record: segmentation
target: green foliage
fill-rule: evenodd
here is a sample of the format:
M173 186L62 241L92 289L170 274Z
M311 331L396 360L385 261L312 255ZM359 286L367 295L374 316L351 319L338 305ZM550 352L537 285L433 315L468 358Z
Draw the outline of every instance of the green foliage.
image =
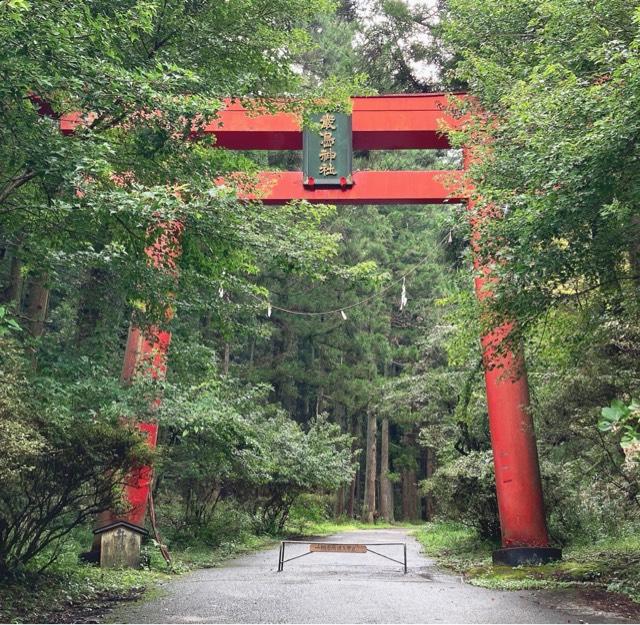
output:
M244 453L242 457L252 469L252 489L253 509L257 516L257 528L261 531L281 533L288 517L292 505L303 492L331 491L350 481L352 469L351 464L350 436L341 433L339 426L328 423L323 416L310 423L308 431L304 432L298 424L282 415L261 424L263 435L258 444Z
M603 432L608 432L615 429L621 433L621 441L624 443L631 443L637 441L640 437L639 425L640 409L640 404L633 399L628 405L617 399L612 401L610 406L602 408L601 413L601 418L598 424L598 428Z
M488 263L499 279L481 310L472 300L471 292L450 292L445 302L458 305L448 317L454 328L447 341L449 363L466 369L466 380L454 414L471 436L460 437L487 446L482 376L470 374L472 365L479 362L477 334L507 319L519 322L511 341L525 345L531 393L531 411L535 422L550 529L554 542L570 543L581 536L594 540L615 532L622 518L633 524L638 516L638 470L636 456L637 409L630 399L638 396L638 324L637 171L633 137L637 126L637 92L638 2L578 2L564 0L513 2L449 0L440 4L440 23L433 31L450 60L444 77L451 84L464 82L475 97L469 106L470 126L454 138L473 148L477 157L469 171L477 192L478 215L489 206L499 210L500 219L483 220L479 241L479 260ZM458 462L452 450L444 449L439 458L447 465ZM456 231L467 234L468 215L459 213Z
M481 539L475 530L467 525L450 521L440 521L425 523L420 529L415 532L415 536L421 544L425 553L459 572L463 572L470 566L479 562L488 562L494 543Z
M434 476L424 481L422 485L425 492L433 495L436 499L440 514L446 519L455 519L476 530L483 539L497 540L500 535L492 453L488 452L471 452L456 459L437 470Z
M150 461L148 449L136 434L112 421L94 418L80 412L65 421L43 420L36 403L44 398L27 394L26 367L16 346L5 338L0 340L1 349L6 356L2 366L3 389L0 395L0 442L3 452L0 468L0 577L14 575L46 549L52 547L51 560L41 564L46 567L54 559L61 544L60 539L97 513L110 508L117 508L127 472Z
M490 203L505 211L504 219L490 220L482 235L482 258L492 259L501 278L494 306L501 314L517 318L523 327L555 307L574 304L597 291L616 318L634 316L637 281L637 226L634 207L637 203L637 171L633 137L638 123L635 85L640 75L636 51L639 45L637 27L638 3L624 0L589 3L562 0L495 3L452 0L444 11L444 39L460 56L455 75L467 81L488 117L478 116L463 140L492 147L478 147L478 158L471 171L482 205Z
M418 512L415 482L426 477L424 446L438 471L423 484L431 512L465 525L430 526L429 548L468 562L488 556L488 542L499 535L478 334L504 318L519 320L513 339L524 340L552 538L566 545L576 535L592 541L638 516L639 466L637 461L639 374L637 167L638 2L576 0L448 0L431 7L386 0L357 5L344 0L333 17L327 0L238 0L198 3L158 0L103 2L4 0L0 5L0 62L6 70L0 92L0 234L0 376L0 484L0 562L6 568L43 566L65 548L58 538L93 511L118 504L118 488L127 469L149 459L132 433L114 426L118 419L158 418L161 428L154 491L161 528L170 543L199 565L261 542L254 533L327 529L331 514L344 515L350 491L362 495L366 414L388 420L391 479L409 517ZM297 155L240 154L216 149L209 134L187 141L217 116L227 96L238 96L250 107L269 96L290 96L285 105L306 115L320 104L344 109L352 92L424 92L442 80L453 88L468 84L487 116L472 108L472 125L455 140L476 145L480 158L470 170L483 208L488 202L504 210L481 231L480 253L500 278L490 310L479 309L471 290L468 212L444 207L328 207L296 202L277 209L240 201L231 172L245 172L247 185L263 167L291 169ZM168 379L123 388L117 380L129 320L141 325L165 323L173 333ZM359 169L443 169L459 167L459 153L372 152L354 155ZM169 222L183 225L175 271L157 271L144 252ZM8 535L22 509L46 539L26 551ZM78 110L86 115L72 137L60 135L58 116ZM47 291L43 325L39 330L32 299L39 288ZM55 511L37 497L45 517L29 508L30 493L62 503ZM405 275L408 306L399 309L400 276ZM291 315L277 309L334 313ZM525 583L511 575L504 587Z
M282 531L291 507L300 495L310 492L327 493L349 481L352 475L350 437L321 417L310 422L303 428L276 406L268 402L269 387L249 386L233 379L216 377L213 370L209 370L204 381L190 387L169 384L165 386L164 401L157 414L163 427L166 452L160 470L162 485L160 503L165 502L167 519L176 534L183 535L193 532L208 534L207 545L211 543L225 516L218 518L219 503L226 510L233 509L234 501L241 518L250 519L254 531L277 533Z
M312 43L305 27L314 16L332 9L327 0L262 0L192 3L178 1L32 2L1 2L0 62L8 75L0 87L0 168L6 173L0 186L0 340L16 339L2 364L0 440L7 453L0 462L0 566L3 574L24 564L101 509L118 507L118 489L130 468L151 460L139 439L117 421L160 418L167 457L157 471L171 495L167 507L181 506L180 522L217 532L222 525L213 515L217 501L229 499L229 489L240 488L239 514L260 525L279 526L299 492L332 488L349 478L351 458L347 439L321 419L305 428L287 418L270 400L267 387L222 382L214 363L217 337L262 336L256 317L266 309L267 297L259 276L271 272L321 281L334 274L350 280L351 271L336 260L340 235L326 230L335 208L298 202L273 210L240 200L232 172L244 172L251 187L256 166L245 156L215 149L213 137L200 132L217 116L227 97L245 98L250 109L262 98L290 94L289 108L302 107L314 98L293 64ZM167 383L139 379L128 389L118 382L127 325L167 324L167 308L172 308L176 365ZM164 240L174 260L162 271L149 262L147 251L171 224L180 223L180 241ZM348 80L319 85L318 94L334 105L344 106ZM60 115L80 115L72 136L60 133ZM152 401L165 392L163 410L154 413ZM281 442L291 454L282 460L277 451ZM371 272L365 267L352 272L364 278ZM180 355L180 337L187 346Z
M253 278L263 263L321 276L335 251L335 237L320 231L320 224L330 210L299 203L278 211L261 211L258 205L238 202L233 185L219 190L214 182L219 176L252 168L247 158L213 148L211 135L189 142L189 135L214 119L228 96L268 96L286 92L304 94L301 79L290 64L310 44L303 24L331 5L324 0L307 1L204 3L145 1L135 2L30 2L15 20L3 21L0 31L0 61L10 77L0 87L0 163L11 174L0 189L2 245L14 249L22 264L23 276L48 275L48 286L58 289L97 271L112 279L111 294L144 321L161 320L175 283L173 276L150 267L144 249L158 236L158 224L179 220L184 228L181 286L193 307L210 308L221 284L252 310L257 294ZM59 133L58 115L78 111L88 115L71 138ZM342 101L343 83L322 95Z
M0 337L1 337L12 332L17 332L21 331L21 328L17 321L9 316L6 306L0 306Z
M91 539L89 534L64 543L56 562L43 574L26 574L19 579L0 583L0 618L4 622L53 622L62 620L75 621L101 618L113 609L114 603L119 600L136 600L157 583L170 579L166 572L159 570L108 570L78 563L77 553L86 547L86 541Z

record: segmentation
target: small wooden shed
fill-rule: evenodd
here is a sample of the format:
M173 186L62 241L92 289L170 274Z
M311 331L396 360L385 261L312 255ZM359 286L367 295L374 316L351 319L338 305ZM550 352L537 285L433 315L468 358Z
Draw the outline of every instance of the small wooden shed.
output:
M92 532L99 541L100 566L106 568L138 568L140 564L141 541L143 536L147 536L148 532L145 528L122 520L117 520L107 525L96 529Z

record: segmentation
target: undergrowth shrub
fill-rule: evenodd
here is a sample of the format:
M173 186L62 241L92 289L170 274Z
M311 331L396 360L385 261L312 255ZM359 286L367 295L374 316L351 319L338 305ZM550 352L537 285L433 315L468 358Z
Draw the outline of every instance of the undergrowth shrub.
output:
M432 477L421 482L422 493L432 495L436 503L438 515L443 518L458 521L477 530L482 539L499 540L500 530L494 476L492 451L472 451L439 468Z
M291 531L301 533L307 525L319 524L328 521L333 518L333 504L331 495L323 494L302 494L291 507L287 526Z
M232 541L242 541L242 538L252 534L253 522L251 515L232 499L220 501L215 513L204 523L189 525L182 524L179 528L174 527L163 531L170 546L181 548L193 546L206 546L214 549L219 547L223 544Z
M55 560L62 545L60 539L98 513L110 508L117 508L121 501L122 486L129 471L150 461L148 448L137 433L114 422L99 420L94 414L91 419L82 414L57 419L41 416L40 409L45 399L29 392L30 386L23 354L9 339L0 338L0 352L4 354L0 366L0 443L2 451L0 462L0 578L16 574L47 549L48 557L39 567L44 569Z

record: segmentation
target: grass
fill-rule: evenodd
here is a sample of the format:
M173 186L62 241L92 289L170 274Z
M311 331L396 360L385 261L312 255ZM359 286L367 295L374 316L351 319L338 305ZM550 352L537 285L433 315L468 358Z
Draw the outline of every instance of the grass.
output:
M88 548L91 543L91 531L83 530L74 534L65 544L57 560L41 574L27 572L9 582L0 583L0 623L49 622L74 622L88 618L99 617L117 602L132 601L151 596L159 582L166 581L195 568L206 568L219 566L230 558L270 546L276 543L276 539L269 537L260 537L245 533L233 541L227 541L214 548L203 545L194 545L171 551L173 563L171 567L167 565L156 548L151 543L143 547L143 559L148 562L140 570L122 569L103 569L97 566L79 562L78 554Z
M248 553L271 547L277 543L279 539L271 536L256 536L252 534L243 534L235 540L222 542L218 547L214 548L200 544L195 544L172 550L171 555L175 562L174 571L179 573L198 568L213 568L221 566L224 562L232 558Z
M0 583L0 623L48 622L74 622L80 619L98 618L117 602L137 600L144 596L149 597L159 583L196 568L218 567L231 558L276 545L282 537L256 536L248 532L242 532L232 539L227 539L215 548L196 543L171 550L173 566L167 566L157 549L150 544L143 547L143 555L147 562L146 566L139 570L122 569L118 570L102 569L94 565L79 562L78 554L90 547L92 536L88 529L82 529L73 534L64 545L58 559L44 573L38 574L26 572L10 582ZM394 527L387 523L368 524L350 520L344 522L299 520L287 528L286 537L324 536L340 532Z
M134 600L142 596L146 589L165 579L169 579L171 575L158 554L150 552L150 565L140 570L110 570L78 562L78 554L91 544L91 532L78 532L66 541L57 560L43 573L25 572L11 581L0 584L0 622L12 623L29 622L74 622L80 613L86 617L104 612L115 601Z
M640 604L640 537L634 533L613 537L606 537L599 541L577 541L563 550L563 557L561 561L544 565L511 567L491 564L491 552L495 545L479 539L474 530L455 523L428 523L415 534L427 554L435 558L440 564L461 574L472 584L489 588L511 590L572 587L620 593Z
M337 533L350 531L378 529L388 529L398 526L382 520L373 524L361 522L350 518L340 521L321 520L319 521L295 521L287 526L286 531L288 536L310 537L311 536L326 536Z
M214 548L196 544L171 551L175 563L170 569L153 546L143 548L149 564L141 570L108 570L78 562L78 553L87 548L91 540L91 532L85 530L74 535L65 545L58 560L43 574L25 574L10 584L0 584L0 622L72 622L92 616L100 616L116 602L139 599L162 582L194 568L217 567L230 558L276 545L279 537L259 536L244 532ZM599 541L582 541L565 548L563 561L546 565L512 567L492 565L491 554L496 545L480 539L474 530L459 524L439 522L415 525L415 534L427 554L433 557L442 565L462 575L472 584L489 588L509 590L574 587L590 590L616 592L640 604L640 535L633 530L617 537L607 537ZM287 537L325 536L340 532L399 527L385 522L368 524L350 519L338 521L294 519L287 528Z

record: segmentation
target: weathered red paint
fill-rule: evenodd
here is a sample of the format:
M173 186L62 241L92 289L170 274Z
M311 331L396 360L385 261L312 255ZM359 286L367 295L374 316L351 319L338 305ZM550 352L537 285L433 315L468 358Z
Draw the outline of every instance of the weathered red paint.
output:
M507 349L497 353L496 349L513 329L512 324L504 324L482 337L483 354L485 366L485 380L490 431L494 460L496 486L503 547L549 547L549 540L546 523L537 451L532 419L529 413L529 393L527 377L522 356ZM476 290L480 294L483 290L482 279L477 279Z
M144 330L131 324L126 344L121 377L122 383L130 383L135 375L147 376L154 380L162 380L166 377L168 352L172 333L157 326L152 326ZM177 271L176 261L180 253L180 237L183 228L181 222L159 222L156 226L157 234L145 250L151 264L158 269L175 275ZM144 525L145 514L153 475L151 466L142 466L126 477L125 496L129 509L123 517L129 522L140 526ZM157 442L158 426L156 422L142 422L135 425L139 430L146 434L146 443L154 449ZM117 517L112 512L101 517L98 525L104 525L113 521ZM154 403L159 404L161 400L157 398ZM172 316L169 309L166 317Z
M126 520L138 526L144 526L145 517L147 505L153 475L151 466L143 466L131 473L127 478L127 483L125 489L125 496L129 509L126 515ZM148 445L154 449L157 443L158 424L154 423L138 423L137 427L140 432L146 435L146 440Z
M171 338L171 333L154 326L144 332L139 328L132 325L130 328L124 355L121 379L124 383L130 383L135 373L147 374L153 379L162 379L166 376L167 364L167 354Z

